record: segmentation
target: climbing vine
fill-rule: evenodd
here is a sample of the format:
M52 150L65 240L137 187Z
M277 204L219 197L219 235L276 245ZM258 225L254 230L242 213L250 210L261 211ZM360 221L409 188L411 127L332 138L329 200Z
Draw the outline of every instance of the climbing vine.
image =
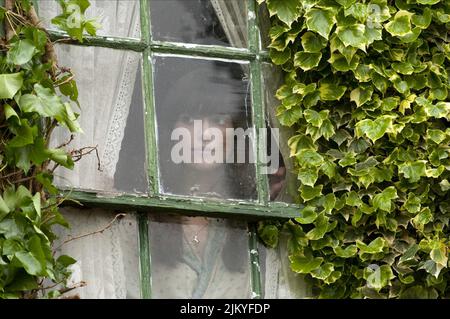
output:
M52 244L56 237L52 229L54 225L68 226L57 207L65 200L59 197L53 182L53 173L59 165L71 169L75 161L83 155L76 151L68 153L62 148L66 145L50 147L51 134L56 127L60 126L74 133L82 131L77 122L78 113L73 112L77 107L78 90L71 69L58 66L53 44L38 18L31 0L4 0L4 6L0 7L0 22L2 26L0 45L0 298L21 298L54 297L72 288L66 286L70 272L67 267L76 261L70 257L64 255L56 258L52 249ZM84 12L89 6L89 0L59 0L62 14L51 20L54 24L77 40L82 41L84 31L94 35L97 25L94 21L85 19Z
M260 5L266 5L271 17L269 56L285 72L285 81L276 94L281 103L277 109L277 115L282 125L292 128L293 134L288 142L300 184L298 200L304 207L297 218L286 223L283 228L290 233L289 256L292 271L305 275L311 283L313 295L320 298L442 298L450 296L449 248L450 178L450 104L448 96L450 67L450 2L443 0L259 0ZM260 226L260 235L273 247L277 241L275 224Z

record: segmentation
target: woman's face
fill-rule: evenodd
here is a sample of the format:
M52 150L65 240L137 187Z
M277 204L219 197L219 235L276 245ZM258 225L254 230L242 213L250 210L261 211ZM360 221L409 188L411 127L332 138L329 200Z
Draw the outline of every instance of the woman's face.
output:
M227 140L233 139L233 122L232 117L228 114L222 114L218 113L213 115L199 115L181 114L175 123L175 128L184 128L188 130L191 138L190 142L191 148L190 147L193 168L201 170L209 170L215 168L222 163L226 163L228 158L232 159L234 155L232 146L227 148Z

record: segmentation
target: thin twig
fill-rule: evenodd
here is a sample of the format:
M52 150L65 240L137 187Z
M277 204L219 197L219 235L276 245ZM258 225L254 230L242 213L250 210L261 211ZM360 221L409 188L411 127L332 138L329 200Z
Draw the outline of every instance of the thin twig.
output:
M72 241L76 240L93 235L97 234L102 233L106 230L110 228L114 223L117 219L122 218L127 215L124 213L119 213L103 228L99 230L89 233L74 237L70 238L65 241L55 249L55 251L59 250L62 246Z

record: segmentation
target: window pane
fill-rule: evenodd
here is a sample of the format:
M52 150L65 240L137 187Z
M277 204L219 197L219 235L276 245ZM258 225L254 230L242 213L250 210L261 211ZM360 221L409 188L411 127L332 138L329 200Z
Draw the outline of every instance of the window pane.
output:
M139 71L141 55L134 52L101 48L60 45L56 48L60 66L67 65L71 67L78 85L79 99L81 110L79 120L83 133L75 134L75 138L65 147L71 152L75 160L79 159L73 170L58 168L55 172L55 181L61 188L71 188L109 192L147 193L147 185L146 178L142 91ZM65 128L54 130L52 145L63 145L70 140L70 135ZM80 160L80 153L84 154Z
M166 216L150 216L150 229L149 227L151 249L152 293L153 298L198 298L205 299L228 298L250 298L250 282L248 240L247 230L245 222L200 217Z
M101 24L102 28L97 31L97 35L104 36L118 36L123 37L140 38L140 13L139 0L107 0L90 0L91 6L85 11L85 16L90 19L94 19ZM56 29L56 27L51 24L51 19L52 19L62 12L58 3L54 0L39 0L38 5L39 15L45 27L51 29Z
M252 199L256 197L254 156L250 156L253 150L251 139L251 126L250 86L248 78L248 64L241 64L216 61L173 57L157 56L155 60L155 98L156 102L161 185L162 192L183 195L232 199Z
M290 137L295 135L295 131L291 128L281 125L277 117L277 108L280 103L275 97L275 93L282 83L282 71L268 63L263 63L264 89L264 98L268 131L267 135L271 134L273 138L268 140L268 155L271 162L271 167L275 168L274 172L268 176L269 180L270 200L279 202L294 203L298 193L298 182L290 155L290 150L287 142Z
M156 40L199 44L228 46L239 47L247 47L247 16L246 1L240 0L150 0L150 7L152 26L153 39Z
M69 282L69 286L75 286L84 281L85 286L74 290L64 295L68 297L76 295L83 299L109 299L140 298L139 260L138 241L138 229L135 216L129 213L124 217L115 220L112 226L102 232L80 238L78 237L104 229L114 220L116 213L100 209L89 209L65 208L61 211L71 227L70 230L57 226L56 231L59 238L54 247L61 247L55 252L59 255L67 254L78 261L71 266L72 272ZM70 238L78 238L73 240Z

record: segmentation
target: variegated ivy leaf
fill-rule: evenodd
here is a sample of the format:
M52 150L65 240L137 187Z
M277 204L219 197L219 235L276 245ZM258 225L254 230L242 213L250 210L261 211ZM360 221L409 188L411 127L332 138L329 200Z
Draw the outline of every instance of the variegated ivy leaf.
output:
M301 11L299 2L295 0L266 0L268 10L271 16L277 15L280 20L290 27L294 21L296 21L300 16Z
M393 20L389 22L385 25L385 29L393 36L404 36L411 32L411 18L413 15L413 13L403 10L399 10L396 14Z
M308 29L317 33L326 39L328 39L330 33L336 21L335 16L336 13L331 9L312 8L306 12L305 16ZM282 1L284 0L279 0Z

